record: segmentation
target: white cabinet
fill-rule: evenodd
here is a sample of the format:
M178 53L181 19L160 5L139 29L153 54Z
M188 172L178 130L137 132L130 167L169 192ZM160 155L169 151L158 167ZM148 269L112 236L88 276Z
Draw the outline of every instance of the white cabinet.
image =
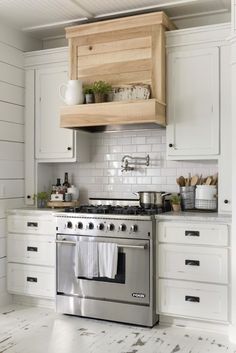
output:
M9 293L48 299L54 299L56 291L56 279L55 275L56 267L55 226L53 214L47 211L20 211L11 211L8 217L7 261L7 286Z
M55 162L73 162L77 161L84 162L88 162L90 158L90 134L62 128L60 128L60 119L59 108L64 104L59 97L59 88L61 84L67 82L68 78L68 48L58 48L54 49L38 51L25 54L26 83L25 94L25 202L28 206L34 204L33 195L42 189L38 190L38 169L39 164ZM49 186L51 179L45 182Z
M167 59L167 156L168 160L218 159L224 148L224 144L227 139L228 133L226 130L222 130L222 126L228 125L229 120L227 115L230 109L230 88L228 77L228 63L226 58L225 47L229 45L228 40L230 33L230 24L217 25L173 31L166 33ZM225 137L222 140L222 133Z
M184 50L180 49L168 54L168 115L167 138L167 152L168 156L213 156L219 153L219 47L210 47L208 48L193 50Z
M226 224L201 222L161 221L157 223L158 244L157 249L157 290L156 288L158 313L165 315L181 316L187 318L211 320L228 321L228 308L229 262L229 226Z
M72 130L60 128L60 107L63 103L59 95L59 89L60 85L67 82L68 78L68 72L67 67L44 68L36 70L36 100L35 104L36 112L36 159L45 159L49 160L71 158L75 157L75 132Z
M225 46L221 48L221 63L222 67L220 79L221 83L221 151L218 162L219 170L218 200L218 211L221 213L227 212L232 213L232 123L231 100L231 53L230 46Z

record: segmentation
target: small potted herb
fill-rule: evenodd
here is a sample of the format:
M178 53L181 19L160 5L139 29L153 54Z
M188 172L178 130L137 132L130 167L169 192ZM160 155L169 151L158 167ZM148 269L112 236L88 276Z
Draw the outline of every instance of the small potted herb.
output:
M37 199L37 207L40 208L46 208L48 199L49 199L49 195L48 193L43 191L44 192L38 192L35 196L34 194L34 199Z
M171 197L171 202L172 208L174 212L178 212L181 211L181 197L177 194L173 194Z
M94 103L94 97L93 90L91 85L88 85L84 86L83 90L85 97L85 103L88 104Z
M92 86L91 88L92 88L95 98L95 103L97 103L106 102L107 100L108 93L112 90L112 86L108 83L104 81L95 81Z

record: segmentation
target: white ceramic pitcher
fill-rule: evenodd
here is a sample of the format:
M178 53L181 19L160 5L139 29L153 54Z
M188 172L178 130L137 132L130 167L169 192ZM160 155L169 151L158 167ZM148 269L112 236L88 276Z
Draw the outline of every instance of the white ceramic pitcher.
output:
M80 80L69 80L67 84L63 83L59 88L59 93L62 100L68 105L74 105L81 104L84 102L84 98L82 86L82 81ZM64 94L63 96L62 91L64 88Z

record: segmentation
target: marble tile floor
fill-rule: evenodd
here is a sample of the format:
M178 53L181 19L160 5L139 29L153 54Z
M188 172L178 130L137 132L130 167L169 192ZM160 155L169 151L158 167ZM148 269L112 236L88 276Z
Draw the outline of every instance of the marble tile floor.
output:
M231 345L226 336L178 327L170 327L158 325L152 329L97 320L81 318L58 314L48 309L15 305L11 305L0 309L0 353L6 352L7 353L178 353L236 353L236 346Z

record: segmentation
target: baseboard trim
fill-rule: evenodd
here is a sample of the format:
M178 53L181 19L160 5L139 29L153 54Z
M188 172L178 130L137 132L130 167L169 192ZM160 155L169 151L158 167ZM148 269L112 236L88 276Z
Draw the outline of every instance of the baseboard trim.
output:
M45 299L32 297L26 296L17 295L13 295L13 303L16 304L31 306L46 308L55 310L56 309L55 300Z
M215 323L204 321L190 319L186 318L176 317L164 315L159 315L159 320L160 324L168 326L172 326L183 327L191 329L205 330L209 332L219 333L228 335L229 333L229 324L225 323Z

